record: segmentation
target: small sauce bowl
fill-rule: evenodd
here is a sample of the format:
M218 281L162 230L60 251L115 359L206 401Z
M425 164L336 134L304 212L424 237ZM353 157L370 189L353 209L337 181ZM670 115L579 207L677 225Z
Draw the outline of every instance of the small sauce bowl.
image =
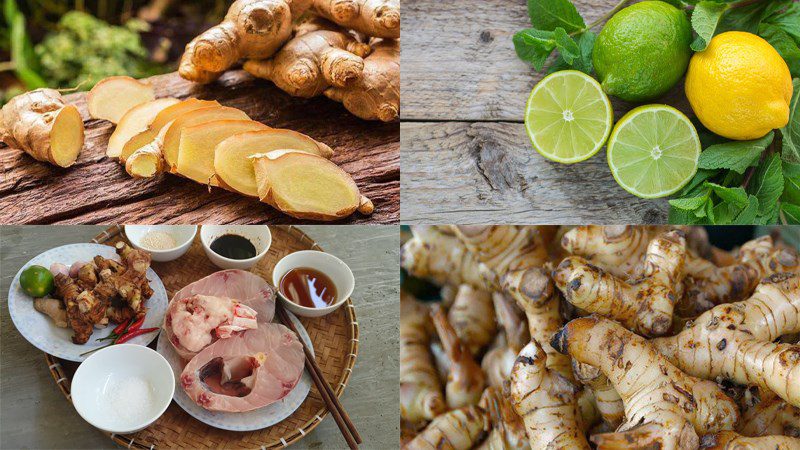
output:
M179 226L171 225L124 225L125 234L133 247L148 252L151 256L152 260L158 262L165 262L177 259L185 254L190 248L197 233L197 225L191 225ZM143 246L142 242L145 236L152 231L161 231L170 234L176 242L176 248L161 250L153 249Z
M201 242L208 258L218 267L225 269L239 269L246 270L252 267L266 255L271 245L272 237L269 227L265 225L243 225L239 226L231 225L202 225L200 229L200 234ZM232 234L242 236L251 242L254 246L256 250L256 256L246 259L231 259L218 254L211 249L212 242L218 238L227 234Z
M319 317L329 314L341 306L352 294L355 284L354 275L348 265L338 258L328 253L312 250L305 250L292 253L284 257L275 265L272 275L272 283L278 291L278 297L284 306L297 315L308 317ZM336 301L328 306L320 308L312 308L299 305L284 296L280 291L280 282L284 275L291 270L300 267L316 269L329 277L336 287L337 295Z
M154 423L166 410L174 396L175 382L173 372L167 360L157 352L147 347L133 344L119 344L98 351L91 355L78 367L71 384L71 398L75 408L82 418L95 427L110 433L125 434L137 432ZM120 401L117 397L123 394L120 387L129 382L132 377L140 387L144 383L150 387L149 396L150 402L142 404L141 412L131 412L129 405L115 405L115 400ZM140 399L128 398L120 400L136 404Z

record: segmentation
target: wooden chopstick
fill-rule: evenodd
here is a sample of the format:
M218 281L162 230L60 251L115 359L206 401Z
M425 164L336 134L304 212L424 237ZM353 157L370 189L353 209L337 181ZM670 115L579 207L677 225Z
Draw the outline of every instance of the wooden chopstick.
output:
M358 448L358 444L362 443L362 439L348 415L339 401L333 390L324 378L323 374L310 350L300 338L303 348L307 363L307 368L328 409L332 415L350 448L354 450ZM276 312L280 320L295 333L300 336L292 321L289 319L280 302L276 302Z

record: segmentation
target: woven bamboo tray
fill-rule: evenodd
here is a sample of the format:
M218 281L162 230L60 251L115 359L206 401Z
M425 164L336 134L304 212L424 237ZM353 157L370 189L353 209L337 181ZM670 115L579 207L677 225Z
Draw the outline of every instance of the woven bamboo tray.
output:
M125 447L134 449L177 448L275 449L285 447L298 441L318 426L328 411L316 387L312 386L308 396L302 405L284 421L265 429L249 432L238 432L216 429L193 418L173 402L161 418L151 426L137 433L126 435L108 434L113 441ZM349 380L357 356L359 331L352 300L348 299L346 304L327 316L316 318L299 317L312 340L317 361L326 379L340 398ZM186 255L174 261L163 263L153 262L152 267L164 283L169 298L183 286L218 270L207 258L200 242L199 233ZM251 271L270 281L273 266L283 257L295 251L311 249L322 250L312 239L293 226L271 226L272 244L266 256ZM70 401L70 381L79 364L44 354L52 377L66 398ZM111 245L126 238L120 226L114 226L97 236L92 242ZM155 347L156 340L150 346Z

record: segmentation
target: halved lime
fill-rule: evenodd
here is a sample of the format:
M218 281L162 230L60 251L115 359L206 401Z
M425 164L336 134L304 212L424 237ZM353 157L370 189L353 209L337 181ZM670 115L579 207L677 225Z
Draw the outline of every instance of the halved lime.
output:
M701 145L697 132L688 118L675 108L665 105L644 105L636 108L627 113L616 125L608 141L607 154L608 163L615 180L628 192L643 198L654 198L663 197L675 193L691 180L697 171L698 161L701 150Z
M532 91L527 102L525 117L526 129L534 147L545 158L562 163L569 164L586 160L598 152L606 142L613 124L613 111L608 98L597 81L582 72L573 70L565 70L548 75L537 84Z

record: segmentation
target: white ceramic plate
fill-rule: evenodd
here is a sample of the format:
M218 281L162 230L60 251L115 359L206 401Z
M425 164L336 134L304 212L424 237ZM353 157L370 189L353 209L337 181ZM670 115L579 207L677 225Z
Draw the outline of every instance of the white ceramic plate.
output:
M157 350L170 364L176 377L176 385L174 399L177 404L193 417L202 422L216 428L233 431L251 431L265 428L280 422L289 416L303 403L309 392L312 381L308 372L304 370L298 383L288 395L279 401L252 411L237 413L210 411L203 408L192 401L181 387L179 379L184 366L179 356L166 338L159 338L157 345ZM302 324L291 312L285 311L299 333L302 340L313 354L314 350L309 336Z
M32 345L45 352L62 359L78 362L85 360L89 355L79 356L95 348L105 345L108 341L98 342L97 339L108 336L115 326L110 325L102 329L95 329L88 342L82 345L75 344L71 342L72 329L56 327L51 318L35 310L33 304L33 298L24 292L20 286L19 279L22 271L32 265L40 265L48 269L52 263L62 263L68 266L77 261L90 261L96 254L115 261L120 260L114 248L106 245L87 243L67 245L51 249L33 258L21 268L12 281L8 298L8 306L12 320L19 331ZM167 293L160 279L152 269L148 269L147 276L154 294L145 304L149 308L142 328L161 327L168 303ZM142 345L148 345L159 333L154 332L131 339L128 343Z

